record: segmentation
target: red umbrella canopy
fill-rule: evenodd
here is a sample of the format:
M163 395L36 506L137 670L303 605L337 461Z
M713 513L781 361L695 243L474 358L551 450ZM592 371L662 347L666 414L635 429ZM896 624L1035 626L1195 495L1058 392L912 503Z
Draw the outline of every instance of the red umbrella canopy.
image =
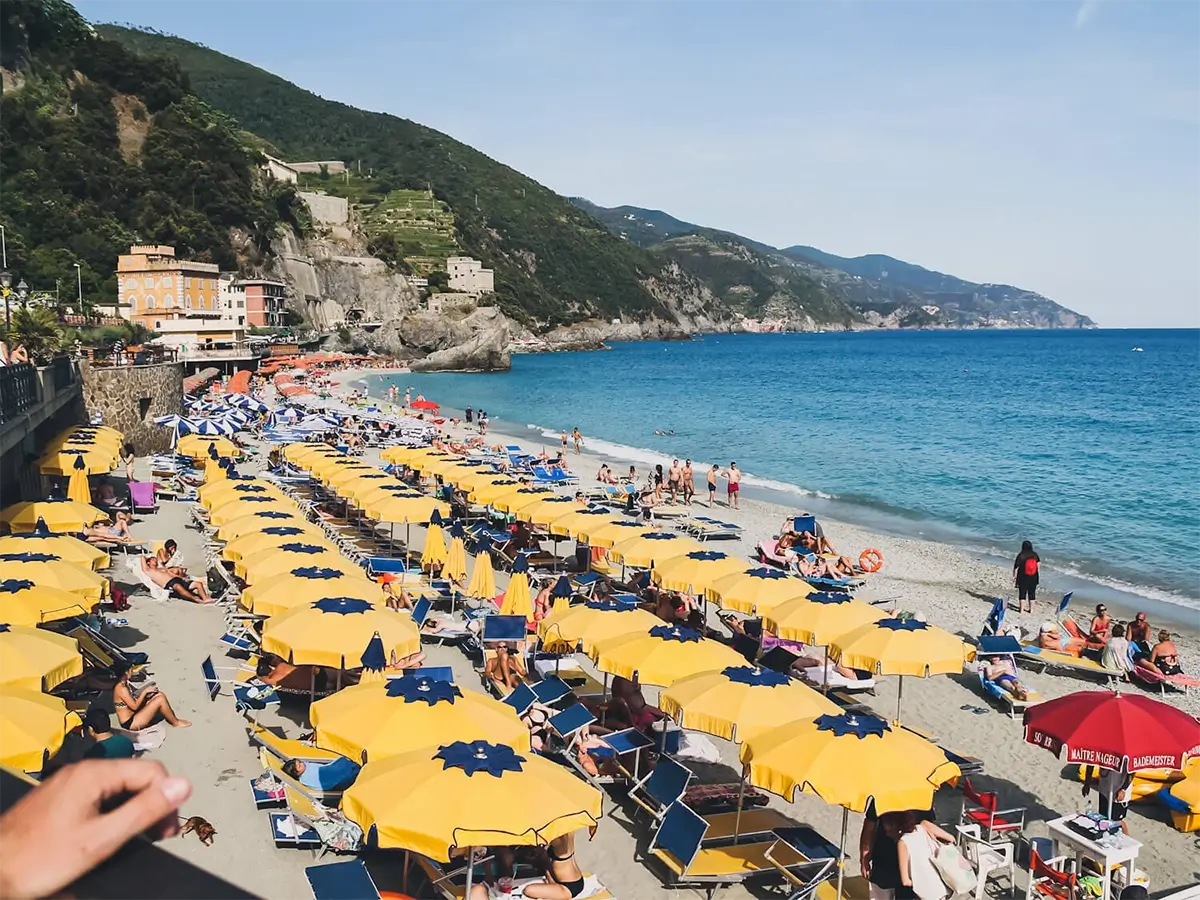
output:
M1046 748L1058 755L1066 748L1068 762L1091 765L1128 772L1157 768L1182 769L1187 758L1200 755L1200 721L1175 707L1141 696L1109 691L1087 691L1075 693L1028 708L1024 713L1025 741Z
M436 402L422 399L418 399L410 404L411 408L423 410L436 410L440 408Z

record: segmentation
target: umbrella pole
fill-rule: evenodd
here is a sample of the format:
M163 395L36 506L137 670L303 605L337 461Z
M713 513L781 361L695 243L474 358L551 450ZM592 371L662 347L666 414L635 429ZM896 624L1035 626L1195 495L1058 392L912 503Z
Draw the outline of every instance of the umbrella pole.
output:
M390 523L389 550L389 556L394 557L394 522Z
M822 687L823 693L827 695L829 687L828 674L828 644L826 644L824 648L823 683Z
M733 837L733 841L735 845L737 844L740 830L740 820L742 812L746 779L746 768L744 765L742 774L739 782L739 786L737 808L735 818L735 829Z
M898 677L898 686L897 707L895 723L893 724L900 725L901 723L901 708L903 684L903 674Z
M473 883L473 848L468 846L466 856L467 870L464 900L470 900Z
M315 700L315 677L316 667L311 665L310 670L310 711L308 716L309 720L309 727L312 728L311 719L311 705Z
M836 900L840 900L843 896L843 890L845 863L845 851L848 827L848 807L843 807L843 812L840 845L838 863L838 872L836 896Z

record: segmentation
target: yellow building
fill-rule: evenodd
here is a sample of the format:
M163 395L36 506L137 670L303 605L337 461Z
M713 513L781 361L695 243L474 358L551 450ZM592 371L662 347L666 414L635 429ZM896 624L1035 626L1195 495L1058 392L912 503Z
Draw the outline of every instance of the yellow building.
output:
M218 265L177 259L174 247L161 245L132 245L128 254L119 256L117 270L119 309L123 317L143 325L152 330L160 330L156 323L177 319L217 317L220 313L218 300L219 270Z

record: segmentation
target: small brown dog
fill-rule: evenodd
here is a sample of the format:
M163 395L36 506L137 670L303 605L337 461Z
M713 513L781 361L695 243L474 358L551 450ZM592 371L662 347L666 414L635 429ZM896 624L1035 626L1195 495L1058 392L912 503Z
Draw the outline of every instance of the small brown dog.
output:
M192 816L185 821L181 830L181 836L193 831L196 833L200 841L206 846L211 846L214 838L217 833L213 825L201 816Z

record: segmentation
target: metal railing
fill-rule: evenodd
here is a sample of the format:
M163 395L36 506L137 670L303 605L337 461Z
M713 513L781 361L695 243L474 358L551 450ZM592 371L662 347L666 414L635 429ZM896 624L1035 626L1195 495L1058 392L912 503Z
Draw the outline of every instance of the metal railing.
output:
M76 365L70 356L66 354L56 354L53 359L50 366L55 392L60 392L70 387L76 380Z
M38 403L37 373L35 366L29 363L19 363L0 367L0 424L6 423L26 412Z

